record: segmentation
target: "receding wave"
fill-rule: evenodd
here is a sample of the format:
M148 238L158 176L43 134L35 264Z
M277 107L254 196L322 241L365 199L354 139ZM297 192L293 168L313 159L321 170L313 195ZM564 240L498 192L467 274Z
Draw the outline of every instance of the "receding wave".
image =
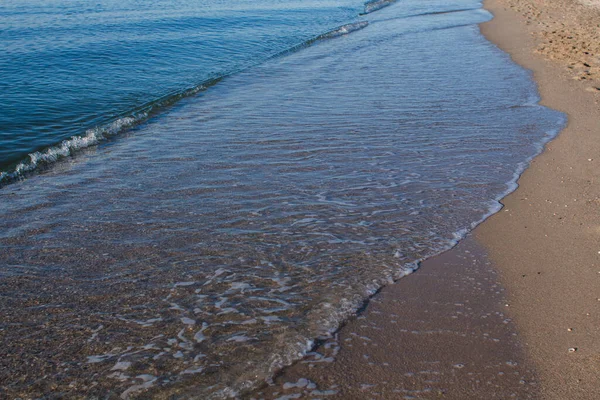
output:
M363 14L368 14L381 9L390 5L396 2L398 0L373 0L365 3L364 7L364 11Z

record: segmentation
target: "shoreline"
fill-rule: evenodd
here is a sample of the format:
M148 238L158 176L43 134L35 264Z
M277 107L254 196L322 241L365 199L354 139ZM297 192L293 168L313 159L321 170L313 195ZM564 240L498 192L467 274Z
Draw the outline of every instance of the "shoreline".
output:
M543 40L557 41L544 34L555 19L569 32L577 30L568 26L579 22L576 11L574 21L567 15L555 15L553 9L546 11L547 15L535 19L528 11L516 13L520 8L518 3L509 8L498 0L487 0L484 7L494 14L495 19L481 25L482 34L509 54L515 62L532 71L541 97L540 104L564 112L568 117L568 124L531 164L519 179L519 189L503 199L504 209L474 231L475 238L483 245L501 276L501 281L509 291L510 311L522 336L526 352L538 370L542 399L592 399L600 397L600 308L599 219L600 191L596 185L600 178L598 166L600 151L599 96L594 89L598 84L593 82L594 63L587 78L581 79L581 72L571 66L587 63L572 54L566 59L562 53L565 45L558 44L556 49L548 49ZM562 2L565 7L574 3ZM559 56L550 58L556 52Z
M273 377L273 384L239 398L293 399L298 398L384 399L441 398L450 399L491 398L600 399L600 232L599 143L600 88L595 82L597 52L578 61L565 32L548 34L561 14L555 3L546 18L534 5L548 0L488 0L485 7L496 15L493 21L467 28L483 43L498 47L531 72L544 105L569 114L569 124L521 165L494 209L440 253L419 260L419 271L380 289L330 337L318 337L318 347ZM178 160L195 160L197 139L186 115L175 112L169 119L174 123L155 125L168 133L139 149L156 148L132 160L151 160L137 165L121 155L137 153L125 146L95 160L95 167L108 157L116 163L70 175L39 195L34 184L23 196L14 209L30 212L6 214L6 227L17 230L2 240L8 250L0 259L16 268L66 266L67 274L16 274L3 282L11 301L6 303L7 374L16 377L6 390L36 390L40 393L107 393L108 398L150 389L134 396L182 397L187 384L211 390L223 381L220 371L241 371L236 383L260 379L251 362L234 364L237 360L252 354L277 354L277 346L251 346L264 332L294 338L298 332L265 326L294 317L287 301L258 295L284 293L294 299L311 299L316 290L344 300L316 267L315 279L307 281L306 289L283 273L255 275L243 282L246 258L245 242L214 234L204 227L249 229L262 213L221 215L222 206L206 209L206 218L191 218L187 212L204 206L193 168L175 168L162 177L158 161L173 162L160 151L170 146L173 133L189 132L186 151L177 152ZM275 243L257 235L256 269L264 272L291 253L273 251L297 240ZM242 197L250 194L244 185L228 185L232 163L220 164L216 153L212 179L225 189L209 198L216 203L239 190ZM531 82L524 78L516 85L505 72L514 65L505 66L480 80L486 94L509 92ZM527 138L530 126L542 127L542 117L520 119L520 112L500 116L498 136L515 132ZM486 52L462 53L454 40L443 42L461 66L468 59L477 73L486 70ZM449 79L447 66L430 76L417 64L415 81L428 84L441 76L451 83L460 82L462 74ZM264 188L256 183L256 198L279 199L280 187L269 182ZM387 71L395 67L393 62L381 74L384 89L373 94L375 102L392 93ZM485 156L478 164L449 171L449 178L461 177L493 159ZM503 156L498 167L522 153L516 148L500 144ZM257 302L255 318L248 317L243 301L251 292ZM214 260L229 261L232 271L203 269L205 260L218 267ZM375 194L362 202L379 211L381 196ZM265 178L257 164L248 164L250 173L239 174L249 181L254 167L260 180ZM462 87L456 84L441 99L449 103ZM444 220L457 210L443 208L437 218ZM397 236L399 226L388 223L387 236ZM174 233L184 229L187 235L159 235L160 229ZM219 383L203 385L198 373ZM463 202L466 216L475 208L473 203ZM477 135L485 132L486 124L474 124ZM359 239L373 231L370 226L356 235ZM115 205L119 202L137 205L128 210ZM334 178L353 176L353 171L343 171ZM490 83L502 76L498 90ZM313 233L298 226L293 233ZM441 202L457 193L442 193ZM385 49L403 55L395 45ZM347 254L357 254L353 241ZM135 184L146 189L136 196ZM564 7L576 0L558 0ZM318 305L330 305L314 295ZM194 116L208 109L199 106ZM179 184L164 190L172 180ZM434 131L425 123L425 134ZM343 233L348 226L336 224ZM285 307L272 308L272 301Z
M547 46L557 39L543 30L553 25L535 19L542 13L533 12L527 0L486 0L483 7L494 15L493 20L479 25L481 33L491 42L507 53L513 61L531 71L541 98L539 104L564 112L568 117L567 124L529 164L518 180L518 188L502 199L503 209L488 218L451 250L423 261L416 273L386 287L371 299L365 311L342 326L335 338L321 344L314 354L283 370L274 383L254 393L252 398L301 398L314 392L328 394L330 398L364 398L368 395L396 399L399 395L452 398L498 398L591 399L600 398L600 263L600 212L600 190L592 187L600 178L592 169L596 157L600 163L600 145L594 142L594 134L600 135L600 125L593 116L600 115L598 84L594 85L595 65L582 72L581 65L589 65L589 53L579 62L560 52L565 48ZM483 308L471 307L469 312L453 310L452 305L474 302ZM464 335L464 327L477 335L457 344L457 337ZM396 326L399 320L420 325L416 330ZM461 269L465 276L459 280L448 267ZM464 319L462 329L450 319ZM410 310L398 309L398 304L410 304ZM415 372L411 370L428 363L428 368ZM428 308L427 301L434 301L438 309ZM432 332L435 339L424 337L423 332ZM494 344L483 342L494 335ZM487 292L490 299L481 298L481 292ZM440 292L444 301L433 300ZM350 343L362 342L359 350ZM469 290L475 284L480 292ZM502 2L511 2L511 10Z
M418 271L382 288L378 294L371 298L365 310L345 323L334 337L322 343L304 359L286 368L273 379L273 383L241 398L248 399L276 399L317 398L362 400L366 398L403 399L443 398L448 399L505 399L509 398L530 399L539 398L538 378L532 364L527 358L514 323L506 311L506 295L496 272L482 247L471 234L452 249L423 261Z

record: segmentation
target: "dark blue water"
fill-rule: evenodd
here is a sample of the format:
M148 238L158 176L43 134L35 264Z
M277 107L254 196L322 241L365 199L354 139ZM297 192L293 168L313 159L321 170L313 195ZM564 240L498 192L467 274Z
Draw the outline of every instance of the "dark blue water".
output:
M50 393L67 398L228 398L245 393L309 351L316 338L329 336L380 287L413 271L420 260L447 249L499 206L498 199L515 188L515 178L563 124L563 115L540 106L532 77L481 36L477 24L491 18L474 0L438 1L404 0L366 6L347 2L245 2L175 3L121 2L90 9L83 3L46 3L42 6L4 5L3 46L23 59L2 59L12 93L2 92L3 124L19 134L4 135L7 155L41 148L4 177L12 182L0 189L0 387L11 398L38 398ZM199 87L193 86L235 70L239 71Z
M57 157L69 153L72 147L84 147L90 143L73 143L67 148L30 159L26 155L35 151L42 151L73 136L85 135L88 130L98 128L91 142L103 135L112 135L135 122L129 119L110 126L113 121L124 117L143 118L147 112L170 103L173 97L208 81L255 64L338 26L356 20L363 7L360 0L303 0L299 1L259 0L196 1L192 0L164 1L107 0L100 2L26 0L0 3L0 137L0 172L13 173L16 163L26 160L19 170L23 172L38 163L51 162Z

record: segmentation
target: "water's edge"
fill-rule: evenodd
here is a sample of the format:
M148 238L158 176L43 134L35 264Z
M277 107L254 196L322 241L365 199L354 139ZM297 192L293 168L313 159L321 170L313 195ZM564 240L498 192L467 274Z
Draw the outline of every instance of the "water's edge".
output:
M398 269L392 280L382 284L367 293L364 298L354 309L347 312L347 317L341 320L336 329L331 330L326 337L316 338L309 342L304 355L276 369L267 380L254 386L245 388L241 394L249 394L272 383L274 379L285 373L285 369L304 359L308 353L317 351L328 339L334 337L343 330L349 319L361 316L367 309L371 300L377 297L385 287L396 283L401 279L417 271L425 261L439 256L455 248L461 241L465 239L481 224L504 208L502 200L514 192L519 188L519 181L522 175L529 167L535 158L544 153L546 146L562 132L568 123L567 117L564 113L560 126L546 133L545 137L539 142L535 153L517 165L512 179L504 184L508 187L490 203L488 212L483 215L480 219L472 223L469 228L465 228L454 233L454 237L446 246L436 250L425 256L413 261L406 263ZM500 51L508 56L513 64L518 65L527 71L531 81L535 83L536 92L535 97L528 106L542 107L537 83L534 78L531 70L515 62L512 57L484 35L479 28L479 34ZM480 8L489 12L482 4ZM481 28L481 23L477 26Z
M437 256L452 249L478 226L503 208L502 200L518 188L518 182L523 173L530 165L532 160L543 152L547 143L554 139L566 124L566 119L562 119L551 128L540 129L537 140L530 144L527 158L521 162L519 157L514 157L508 165L514 166L514 172L510 178L512 168L506 169L504 174L484 200L466 204L465 211L461 223L445 232L444 239L423 247L423 251L406 258L400 253L394 254L395 265L384 272L380 271L373 276L374 280L362 280L360 289L353 292L351 296L338 296L339 302L320 330L295 335L299 342L287 341L285 350L266 359L260 374L202 398L225 398L238 396L263 385L267 374L267 383L287 366L299 361L309 352L319 347L324 338L333 336L342 329L348 320L364 311L372 299L380 293L381 289L416 271L424 261ZM203 91L229 77L250 67L245 68L205 82L201 85L181 92L176 92L138 108L129 115L119 117L108 125L87 131L85 135L73 137L44 151L30 154L29 159L19 163L15 171L8 173L0 172L0 188L52 167L56 162L78 154L79 150L120 138L122 134L160 114L172 107L181 100L197 95L201 97ZM347 24L322 34L269 58L273 59L298 51L318 41L342 36L367 26L367 20L351 24ZM531 92L534 96L517 107L546 108L541 106L537 87L530 72L529 78L533 83ZM311 316L319 316L322 306L311 309ZM478 34L502 53L506 54L482 34L480 29ZM393 3L393 0L381 0L380 3ZM401 234L396 225L393 233ZM494 192L502 192L495 197ZM258 64L267 61L262 59ZM476 222L469 222L477 218ZM455 229L462 228L452 233Z
M324 40L334 39L354 32L368 26L369 22L365 19L345 24L318 34L311 38L266 58L237 69L227 71L220 75L212 77L190 87L170 92L156 99L138 106L113 118L104 124L88 129L81 135L77 135L61 141L42 150L31 153L23 159L8 166L6 171L0 170L0 190L7 185L25 179L30 175L42 172L52 167L56 162L68 157L74 156L82 150L114 139L151 119L153 117L166 112L182 100L198 95L227 78L243 72L272 60L294 53ZM366 2L364 6L364 12L358 14L358 17L374 13L384 8L395 4L397 0L372 0ZM405 18L475 10L470 8L456 10L420 13L405 16Z

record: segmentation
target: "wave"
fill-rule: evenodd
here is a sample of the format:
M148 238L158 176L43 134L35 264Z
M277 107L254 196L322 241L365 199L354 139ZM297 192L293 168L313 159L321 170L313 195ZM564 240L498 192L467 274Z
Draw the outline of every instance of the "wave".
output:
M358 22L347 24L334 29L334 30L318 36L316 40L329 39L334 38L345 35L364 28L368 26L370 22L364 21L358 21Z
M140 106L126 114L120 116L106 124L86 130L83 135L73 136L56 145L29 154L26 159L19 162L11 172L0 172L0 188L6 185L25 178L30 174L48 167L60 160L73 155L79 150L102 143L146 120L185 97L193 95L219 82L224 77L219 77L208 80L193 88L180 91L174 91L158 99Z
M209 88L225 78L269 60L278 58L310 46L318 41L337 38L367 27L370 23L366 21L358 21L337 27L273 55L266 59L208 80L192 88L179 91L174 91L157 99L120 116L104 125L88 129L83 135L73 136L56 145L51 146L43 150L30 153L27 158L21 161L10 172L0 171L0 188L14 182L25 178L29 175L49 167L60 160L73 155L79 150L102 143L137 125L146 121L152 116L172 105L183 98L191 96Z
M70 155L76 150L88 147L97 144L110 136L112 136L133 125L138 118L143 118L148 114L142 114L142 116L137 118L133 116L121 118L116 120L105 127L89 129L84 136L76 136L64 141L59 145L48 148L44 152L37 151L28 155L29 159L22 161L17 165L12 173L0 173L0 183L22 176L26 173L34 170L40 166L50 164Z
M506 188L486 204L487 211L480 217L455 231L443 242L432 248L424 255L412 261L405 262L397 267L383 272L379 278L373 280L363 288L362 292L355 298L344 298L339 309L332 311L324 318L318 320L321 330L320 335L317 339L303 338L282 355L274 354L271 358L271 362L269 371L273 377L286 367L302 359L312 352L317 352L324 341L335 337L342 327L344 322L349 318L361 314L376 295L386 286L394 283L418 270L425 261L453 249L477 227L504 207L502 200L513 192L519 187L518 182L522 174L531 164L532 160L542 153L547 143L556 137L566 126L567 118L563 114L556 122L558 126L552 129L546 130L544 135L536 145L534 153L515 166L515 170L512 176L505 184ZM523 106L544 108L539 103L539 96L533 94ZM216 398L224 398L233 393L238 396L240 391L227 388L232 391L218 393ZM393 257L402 258L401 253L397 249ZM538 103L529 104L537 98ZM252 389L250 385L245 390Z
M396 2L398 0L373 0L366 2L364 5L364 10L362 14L360 15L363 15L371 13L381 9L390 5Z

